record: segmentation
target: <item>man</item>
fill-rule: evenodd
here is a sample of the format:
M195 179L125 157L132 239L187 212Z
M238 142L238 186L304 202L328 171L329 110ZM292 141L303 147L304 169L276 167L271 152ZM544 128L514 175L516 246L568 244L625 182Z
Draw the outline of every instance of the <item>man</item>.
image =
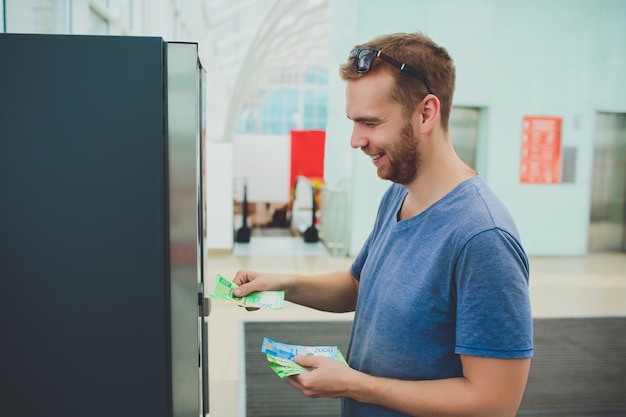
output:
M356 311L347 358L349 367L323 357L301 357L295 361L313 371L288 378L291 385L309 397L342 397L342 416L360 417L411 416L514 416L520 404L528 376L532 351L532 322L528 290L528 262L511 216L483 180L456 155L447 132L455 80L455 68L447 51L422 34L395 34L381 37L354 49L339 72L346 82L347 117L355 123L350 145L369 155L380 177L393 182L381 201L374 228L350 269L316 276L263 274L240 270L233 281L241 285L239 296L255 291L284 289L287 300L321 310L339 312Z

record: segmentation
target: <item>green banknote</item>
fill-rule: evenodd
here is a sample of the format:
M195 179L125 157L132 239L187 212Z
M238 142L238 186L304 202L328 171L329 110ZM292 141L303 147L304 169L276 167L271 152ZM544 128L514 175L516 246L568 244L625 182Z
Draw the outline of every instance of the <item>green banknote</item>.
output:
M293 361L294 356L322 356L337 360L346 365L348 365L341 351L335 346L312 346L292 345L274 341L268 338L264 338L261 351L265 353L270 367L280 378L284 378L288 376L310 371Z
M284 291L265 291L255 292L243 297L234 297L233 292L238 286L238 285L226 279L222 276L218 274L214 287L209 295L211 298L241 306L255 308L280 309L284 308Z
M304 373L309 371L308 369L301 366L291 361L283 364L274 362L271 358L271 355L267 355L268 357L268 364L273 371L281 378L284 378L288 376Z

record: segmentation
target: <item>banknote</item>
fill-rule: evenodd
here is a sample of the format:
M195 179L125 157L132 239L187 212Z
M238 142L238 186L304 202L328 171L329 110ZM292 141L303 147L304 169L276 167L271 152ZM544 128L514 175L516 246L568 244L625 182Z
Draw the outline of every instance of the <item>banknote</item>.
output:
M239 286L218 274L212 292L208 295L212 298L241 306L255 308L282 309L284 306L284 291L265 291L255 292L243 297L235 297L232 292Z
M272 362L267 363L273 371L281 378L284 378L293 375L301 374L302 373L309 372L309 369L303 367L299 365L294 362L291 363L293 364L283 365Z
M264 338L261 351L266 354L266 358L271 369L281 378L310 371L310 369L305 368L293 361L294 356L322 356L337 360L346 365L348 365L342 353L337 346L312 346L292 345L274 341L268 338Z
M275 341L269 338L265 337L262 344L262 352L277 358L286 359L292 361L295 356L323 356L337 360L338 358L338 346L311 346L293 345Z

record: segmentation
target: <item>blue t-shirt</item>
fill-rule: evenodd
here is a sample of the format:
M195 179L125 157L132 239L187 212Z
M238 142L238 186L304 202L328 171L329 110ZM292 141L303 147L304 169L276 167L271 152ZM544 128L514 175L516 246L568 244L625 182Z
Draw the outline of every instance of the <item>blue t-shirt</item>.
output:
M478 175L463 182L443 198L415 217L399 222L397 216L408 191L395 183L386 192L381 202L374 228L351 267L352 274L360 282L358 299L347 358L351 367L371 375L407 380L430 380L463 376L460 354L496 358L524 358L532 356L532 320L528 288L529 266L514 223L508 211L482 179ZM342 417L371 417L405 416L399 412L345 398L342 402Z

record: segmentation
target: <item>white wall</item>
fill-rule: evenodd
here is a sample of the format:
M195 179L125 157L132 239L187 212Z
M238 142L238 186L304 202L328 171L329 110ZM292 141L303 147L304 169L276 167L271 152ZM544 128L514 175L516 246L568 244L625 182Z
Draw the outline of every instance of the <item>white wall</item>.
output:
M233 173L235 184L235 201L243 201L243 183L247 180L248 202L288 202L290 198L289 191L290 163L290 135L236 135L233 140L233 156L234 160Z
M421 31L448 49L457 66L457 87L453 105L481 107L487 111L485 137L478 139L485 144L486 165L485 178L511 211L518 224L526 250L532 255L578 255L586 253L592 171L595 113L602 110L626 112L626 33L626 2L618 0L489 0L479 1L451 0L389 0L382 2L375 0L331 0L333 19L330 45L342 45L343 51L332 49L332 66L343 62L352 46L384 33ZM563 117L562 145L577 148L577 171L574 183L551 185L521 184L519 180L521 145L521 123L524 115L547 115ZM360 249L373 224L379 198L389 184L379 180L359 151L351 151L348 144L350 127L344 113L330 118L327 133L327 154L341 155L350 160L351 172L329 167L327 182L337 183L342 175L351 175L352 220L351 254ZM335 81L331 86L331 99L341 101L332 107L339 110L344 106L343 83ZM355 27L351 34L345 29ZM338 155L331 160L339 163Z
M233 249L233 191L233 147L231 143L214 143L208 142L205 146L205 164L204 168L206 184L205 194L206 230L206 249L213 250Z

